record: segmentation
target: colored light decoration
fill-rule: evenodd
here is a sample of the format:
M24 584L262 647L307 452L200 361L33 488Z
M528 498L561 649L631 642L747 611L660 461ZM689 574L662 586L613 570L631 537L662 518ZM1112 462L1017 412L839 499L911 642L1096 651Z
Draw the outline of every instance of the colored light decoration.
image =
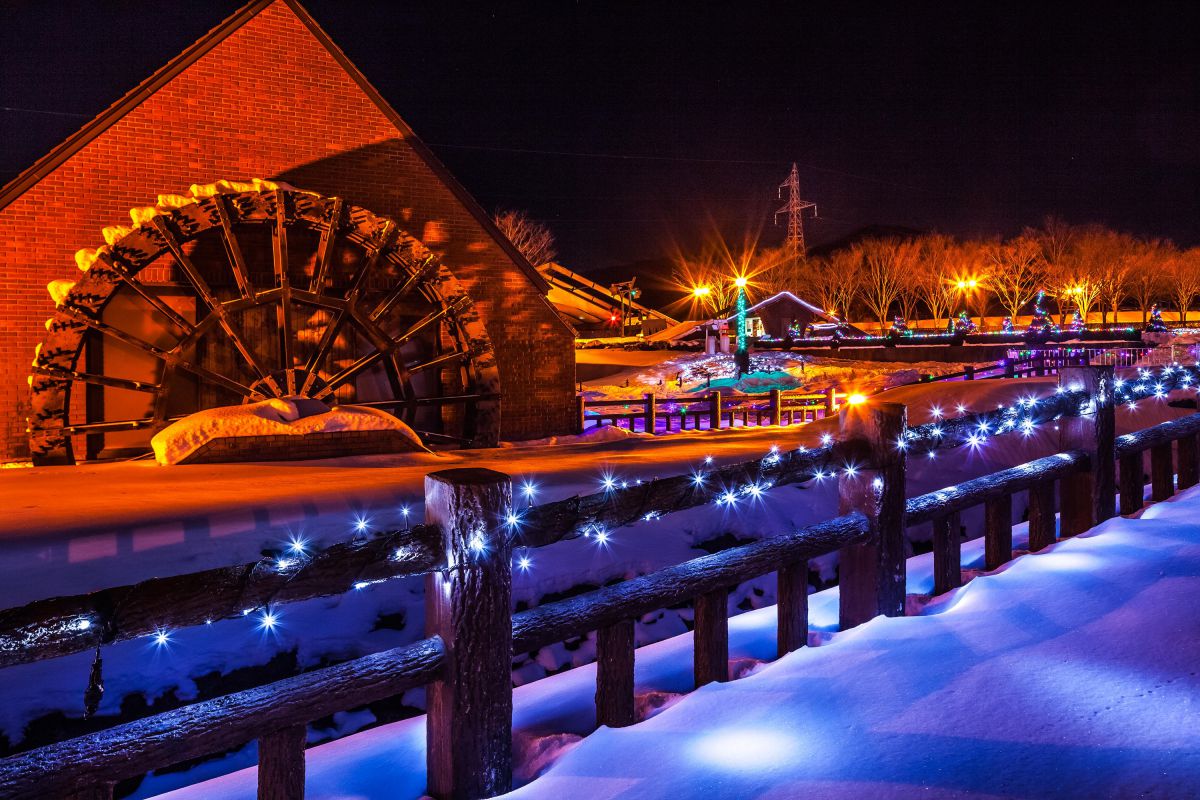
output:
M746 325L747 303L746 287L748 282L746 276L738 276L733 280L736 288L737 360L739 367L739 375L745 368L748 372L748 343L746 333Z

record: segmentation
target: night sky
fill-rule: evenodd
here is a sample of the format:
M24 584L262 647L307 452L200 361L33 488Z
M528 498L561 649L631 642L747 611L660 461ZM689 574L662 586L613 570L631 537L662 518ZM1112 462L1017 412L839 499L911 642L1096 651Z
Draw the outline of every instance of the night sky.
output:
M783 229L771 225L777 187L793 161L799 162L803 196L819 203L820 219L808 224L810 244L833 241L871 224L937 230L963 235L1010 234L1054 211L1072 222L1097 221L1138 234L1169 237L1186 246L1200 243L1200 60L1196 46L1200 4L1131 4L1112 12L1085 5L1050 11L1040 5L944 6L894 2L883 9L840 3L794 3L776 8L729 3L701 9L681 3L508 3L489 11L440 3L355 3L307 0L311 13L486 208L523 208L552 226L564 264L587 270L697 247L717 231L732 241L759 234L764 244L777 244ZM5 3L0 28L0 178L6 181L241 5L208 0L203 3Z

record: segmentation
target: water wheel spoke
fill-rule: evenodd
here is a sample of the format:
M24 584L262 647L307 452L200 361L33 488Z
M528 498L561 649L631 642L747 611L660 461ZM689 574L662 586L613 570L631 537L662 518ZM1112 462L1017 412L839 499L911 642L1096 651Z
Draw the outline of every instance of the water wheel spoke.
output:
M317 295L323 294L324 288L324 283L330 267L335 249L336 238L340 230L343 206L342 198L333 198L328 224L322 228L316 256L316 262L312 279L310 283L309 291Z
M346 294L347 305L353 308L357 303L367 276L373 272L384 254L392 245L398 234L398 229L394 223L389 220L385 224L374 245L370 248L366 257L361 259L353 276Z
M255 295L251 281L250 274L233 228L226 200L223 195L217 194L213 198L222 233L222 238L231 269L241 295L244 299L253 299Z
M373 322L384 316L399 300L408 295L416 284L425 277L432 265L436 264L436 258L431 257L413 270L400 285L394 288L376 307L369 315L368 319Z
M140 392L158 392L163 386L159 383L146 382L60 368L49 367L34 365L32 369L33 373L60 380L72 381L95 385Z
M316 348L310 356L304 368L306 375L305 380L299 391L302 395L306 394L311 388L314 380L317 376L319 366L329 354L336 339L337 334L346 316L345 310L339 310L335 314L333 319L328 323Z
M457 349L413 365L407 365L405 368L407 373L414 374L430 368L436 367L451 361L460 360L468 357L469 353L458 350Z
M389 355L395 350L430 325L436 323L448 315L457 311L467 302L466 298L459 298L454 301L427 315L399 336L390 338L385 347L380 348L359 358L352 364L330 378L320 396L329 396L336 388L350 380L382 358Z
M101 253L98 258L117 275L123 283L161 314L169 320L186 335L190 333L194 326L178 312L163 301L129 272L128 267L109 254Z
M71 434L118 432L156 427L166 422L172 421L183 418L178 416L167 419L159 419L152 416L150 417L122 420L99 421L66 425L61 428L64 433Z
M280 292L276 312L281 368L284 372L287 394L296 394L296 376L293 359L291 292L288 271L288 245L286 225L286 194L276 189L275 196L275 223L272 229L273 263L275 273L276 285Z

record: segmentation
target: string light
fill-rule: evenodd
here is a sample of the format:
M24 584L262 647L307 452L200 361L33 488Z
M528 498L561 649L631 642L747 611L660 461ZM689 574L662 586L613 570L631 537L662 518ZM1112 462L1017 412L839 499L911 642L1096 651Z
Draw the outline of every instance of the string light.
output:
M289 539L289 542L287 548L293 555L305 555L307 548L307 543L303 538L293 537Z
M163 628L158 628L151 636L153 642L156 647L164 647L171 643L171 638L169 632Z
M258 627L265 632L272 632L278 624L278 615L268 609L265 609L259 617Z
M361 533L366 531L369 524L369 519L365 517L359 516L355 518L354 527L357 533Z
M531 566L531 560L528 556L523 554L518 558L517 565L520 570L527 572Z

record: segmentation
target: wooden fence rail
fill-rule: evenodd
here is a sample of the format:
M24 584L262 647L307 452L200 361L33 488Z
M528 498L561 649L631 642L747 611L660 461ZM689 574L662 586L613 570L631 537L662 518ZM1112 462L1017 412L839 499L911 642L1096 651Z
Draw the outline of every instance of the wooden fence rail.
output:
M833 551L841 553L841 623L846 628L876 616L904 614L905 527L931 521L934 531L935 593L960 585L960 513L984 505L985 565L991 570L1013 558L1012 496L1027 490L1030 498L1030 549L1035 551L1111 516L1115 509L1114 466L1120 460L1121 512L1131 514L1135 487L1141 508L1141 453L1151 451L1153 495L1174 492L1172 444L1176 448L1180 489L1198 481L1199 414L1113 440L1112 367L1062 367L1059 394L1045 401L1037 413L1061 419L1061 453L905 500L906 442L940 446L945 426L992 425L1009 418L1002 409L936 425L907 428L905 407L881 402L847 407L840 418L841 443L818 451L793 451L695 476L680 476L530 509L516 531L503 521L512 507L509 478L486 470L449 470L427 476L425 525L369 551L361 544L312 560L312 575L291 577L296 586L285 592L274 577L243 567L234 572L256 597L301 599L346 583L346 566L381 579L420 572L426 573L426 640L150 717L0 760L0 797L111 797L113 781L259 740L259 797L286 800L304 797L304 726L312 720L428 684L427 743L429 793L438 798L478 798L502 793L511 787L511 654L597 631L597 720L613 726L635 723L633 695L634 621L644 613L690 601L695 609L694 673L696 685L728 679L728 596L740 583L769 573L778 574L778 651L781 656L807 643L807 561ZM712 554L588 593L512 615L510 547L550 543L592 524L614 525L711 501L718 486L774 485L805 480L834 458L862 467L837 473L840 517ZM23 631L52 616L61 625L103 602L120 602L125 589L45 602L0 615ZM194 621L202 604L184 577L156 582L129 609L157 597L159 612L172 590L189 597L177 620ZM141 616L125 611L105 618L120 631L140 630ZM36 656L71 651L51 637ZM394 563L374 567L359 562L368 551ZM1054 525L1056 484L1062 525ZM219 607L233 608L227 592Z

